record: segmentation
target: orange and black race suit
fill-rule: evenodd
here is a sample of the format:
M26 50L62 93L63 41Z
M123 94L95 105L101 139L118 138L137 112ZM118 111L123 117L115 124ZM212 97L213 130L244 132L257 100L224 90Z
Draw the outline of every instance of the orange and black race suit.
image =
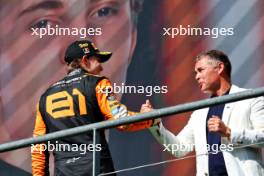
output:
M98 122L105 120L110 120L135 114L136 113L128 111L126 106L122 104L116 99L115 94L111 92L112 86L109 80L105 77L98 76L89 74L79 68L70 73L63 79L52 85L41 97L37 107L36 119L34 131L34 136L38 136L57 131ZM113 163L105 137L103 129L99 133L100 146L91 146L93 143L93 133L89 132L79 135L71 137L67 137L53 141L49 141L44 144L37 144L31 149L32 155L32 174L35 176L49 175L49 169L48 165L49 157L49 150L53 149L52 152L55 159L55 167L54 169L55 175L67 175L71 176L76 175L92 175L92 150L100 151L100 173L102 173L114 171ZM118 127L119 130L131 131L143 129L152 126L152 120ZM85 151L79 149L84 148L84 144L86 146Z

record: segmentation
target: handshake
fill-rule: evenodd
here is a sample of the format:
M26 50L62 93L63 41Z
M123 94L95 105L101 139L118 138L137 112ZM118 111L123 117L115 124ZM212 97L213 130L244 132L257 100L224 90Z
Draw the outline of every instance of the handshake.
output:
M152 119L139 122L131 123L133 124L122 125L118 127L119 130L124 131L136 131L144 129L153 127L154 126L159 125L160 121L159 117L158 119ZM153 110L153 108L149 100L145 100L147 101L145 103L141 105L140 113L144 113L149 112ZM133 113L135 112L128 111L128 114L125 115L131 116L139 113ZM124 117L128 117L126 116L118 116L118 117L114 119L116 119Z
M153 107L148 99L147 99L144 105L143 103L141 106L140 113L142 113L149 112L153 110Z
M143 103L141 106L140 113L144 113L149 112L153 110L153 107L149 100L147 99L144 105ZM161 121L161 119L159 118L157 119L153 119L153 125L151 126L158 125L159 125Z

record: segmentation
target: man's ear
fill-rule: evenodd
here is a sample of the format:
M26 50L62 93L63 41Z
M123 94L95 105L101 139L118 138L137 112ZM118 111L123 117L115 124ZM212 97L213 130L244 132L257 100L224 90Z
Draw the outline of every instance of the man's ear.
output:
M225 69L224 63L220 62L218 66L219 66L219 70L218 73L219 75L223 73L224 73L224 67Z
M81 65L87 67L91 64L89 62L86 55L84 55L81 59Z

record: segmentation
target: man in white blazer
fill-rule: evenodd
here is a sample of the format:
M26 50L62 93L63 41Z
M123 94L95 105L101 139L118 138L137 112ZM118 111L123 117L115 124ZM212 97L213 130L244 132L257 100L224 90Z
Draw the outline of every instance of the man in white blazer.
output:
M194 150L198 156L196 158L196 163L197 175L207 175L252 176L264 175L264 168L261 162L261 147L263 147L264 137L264 97L258 97L221 105L217 105L209 108L200 109L193 112L186 126L182 129L178 135L174 135L169 131L160 123L156 126L149 129L157 140L165 147L164 151L170 151L175 157L182 157ZM228 56L221 51L211 50L200 54L197 56L195 65L196 79L202 92L210 94L211 97L216 97L246 90L231 84L231 65ZM146 104L142 107L146 111L151 111L151 104ZM246 145L250 145L247 147L242 147Z

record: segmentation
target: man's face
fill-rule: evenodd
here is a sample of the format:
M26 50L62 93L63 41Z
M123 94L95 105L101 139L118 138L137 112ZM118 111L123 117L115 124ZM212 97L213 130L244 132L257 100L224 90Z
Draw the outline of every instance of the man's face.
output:
M120 85L125 81L127 69L136 44L136 31L133 24L131 15L130 2L127 0L13 0L11 1L2 1L1 7L0 34L1 41L0 64L0 100L2 112L0 120L1 124L0 128L5 128L5 141L13 139L12 134L18 134L21 136L13 135L17 138L27 137L31 136L34 122L31 118L34 116L35 106L40 96L47 87L55 81L62 78L66 72L66 66L63 60L66 48L73 41L82 39L82 35L60 35L44 36L40 37L32 34L31 28L38 29L47 29L48 24L54 28L58 25L58 27L63 28L75 29L86 28L100 29L101 34L87 35L85 39L93 41L100 50L113 52L111 59L102 65L106 68L101 74L109 77L112 82ZM15 161L18 166L25 162L22 156L21 158L10 158L10 161ZM31 126L20 132L17 131L25 126Z
M195 71L196 75L195 78L197 81L202 92L206 93L213 94L217 91L220 85L220 77L218 67L218 62L209 58L208 56L205 56L196 62L195 67Z

